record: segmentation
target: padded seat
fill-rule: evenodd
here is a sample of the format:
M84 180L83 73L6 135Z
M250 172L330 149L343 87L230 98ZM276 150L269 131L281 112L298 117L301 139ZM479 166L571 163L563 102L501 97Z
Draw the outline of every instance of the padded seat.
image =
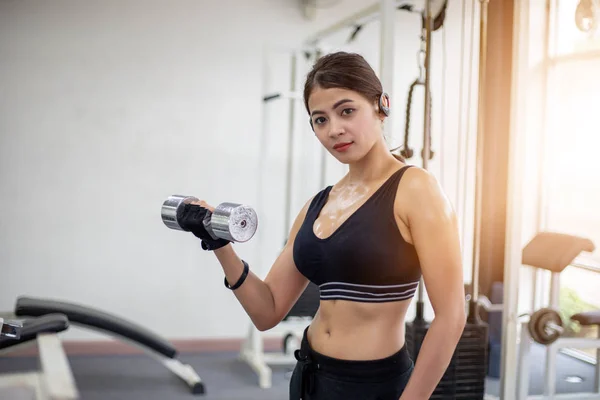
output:
M79 325L118 335L143 345L169 358L175 358L177 351L172 344L145 328L141 326L117 316L110 314L100 310L77 304L53 300L23 296L18 298L15 308L15 315L20 316L40 316L57 313L64 314L73 325Z
M579 322L583 326L587 326L600 325L600 310L594 310L596 311L591 311L579 313L572 316L570 319Z

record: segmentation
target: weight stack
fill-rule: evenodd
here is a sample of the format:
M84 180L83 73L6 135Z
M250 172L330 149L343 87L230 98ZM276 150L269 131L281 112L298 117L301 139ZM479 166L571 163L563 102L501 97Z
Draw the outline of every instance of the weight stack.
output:
M467 322L464 330L447 369L441 380L430 398L442 400L458 399L483 400L485 393L485 380L487 368L488 346L488 326L483 322ZM413 321L406 323L406 344L412 359L416 361L422 343L430 325L425 320L417 318Z

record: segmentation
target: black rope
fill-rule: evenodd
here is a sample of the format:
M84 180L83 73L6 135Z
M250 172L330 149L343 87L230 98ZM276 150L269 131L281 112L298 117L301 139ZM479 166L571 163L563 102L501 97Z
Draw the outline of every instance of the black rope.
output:
M414 153L413 149L409 148L409 139L411 119L412 101L414 91L415 87L420 85L424 87L424 83L418 77L410 86L406 106L405 117L405 121L404 144L401 154L405 159L409 159L413 157ZM432 108L431 91L430 91L429 114L429 122L430 128L432 125ZM429 159L431 160L434 156L434 152L430 149ZM429 132L429 142L431 148L431 128ZM424 156L424 148L421 153L422 157Z

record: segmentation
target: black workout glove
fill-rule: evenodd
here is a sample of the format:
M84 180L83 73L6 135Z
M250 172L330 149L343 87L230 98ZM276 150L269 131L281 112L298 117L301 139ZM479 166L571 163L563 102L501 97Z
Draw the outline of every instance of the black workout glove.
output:
M210 220L212 213L207 208L194 204L185 204L181 213L177 218L180 226L183 230L191 232L197 237L201 239L201 245L204 250L215 250L224 246L230 243L228 240L214 237L207 228L210 224Z

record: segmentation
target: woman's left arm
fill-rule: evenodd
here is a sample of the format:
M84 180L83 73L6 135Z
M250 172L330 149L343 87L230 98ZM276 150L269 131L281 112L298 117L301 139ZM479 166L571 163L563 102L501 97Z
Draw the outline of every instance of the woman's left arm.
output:
M410 194L404 198L400 212L402 218L409 228L412 242L416 249L420 262L425 286L434 312L434 316L417 357L414 370L400 400L428 400L445 373L466 324L465 307L465 298L461 250L456 215L451 205L437 181L429 172L419 168L410 168L405 174L403 191Z

